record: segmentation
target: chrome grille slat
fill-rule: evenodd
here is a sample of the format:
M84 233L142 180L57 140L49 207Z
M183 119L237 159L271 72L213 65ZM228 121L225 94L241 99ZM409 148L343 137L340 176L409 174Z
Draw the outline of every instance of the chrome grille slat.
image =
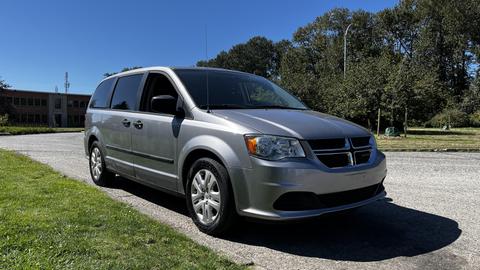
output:
M370 143L370 137L355 137L351 138L338 138L308 141L312 149L318 160L328 167L332 169L350 167L365 165L369 163L372 155L373 146ZM333 147L328 147L329 143L332 143ZM339 148L340 144L344 144L343 147Z

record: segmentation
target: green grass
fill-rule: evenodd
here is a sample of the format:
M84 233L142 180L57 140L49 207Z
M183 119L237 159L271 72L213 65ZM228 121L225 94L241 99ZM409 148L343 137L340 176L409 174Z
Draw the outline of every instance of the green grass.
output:
M177 269L240 269L245 268L231 262L164 225L142 214L125 204L115 201L96 188L75 180L64 177L47 166L33 161L26 157L0 149L0 269Z
M448 131L442 131L441 129L427 128L411 128L408 133L407 138L402 137L392 138L383 137L377 138L377 143L380 149L385 150L399 150L397 149L417 151L442 150L448 149L451 150L468 150L475 149L478 151L480 148L480 128L455 128Z
M31 126L33 127L21 126L0 126L0 133L9 133L12 135L21 135L32 134L51 133L72 132L80 132L84 130L84 128L57 128L43 127L39 127Z

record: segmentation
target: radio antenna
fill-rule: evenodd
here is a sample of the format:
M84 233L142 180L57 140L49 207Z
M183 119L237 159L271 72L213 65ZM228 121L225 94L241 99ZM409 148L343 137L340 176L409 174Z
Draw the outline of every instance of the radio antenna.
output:
M206 105L207 113L210 113L210 109L209 90L209 79L208 60L208 39L207 24L205 24L205 62L207 67L206 72Z

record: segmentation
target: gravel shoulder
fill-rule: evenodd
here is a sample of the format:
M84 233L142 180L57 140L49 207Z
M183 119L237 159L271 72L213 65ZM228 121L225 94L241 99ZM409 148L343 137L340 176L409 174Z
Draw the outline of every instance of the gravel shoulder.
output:
M480 263L480 153L449 153L397 152L387 154L388 174L385 184L389 199L369 205L349 215L330 215L304 222L290 224L266 224L250 222L243 222L233 235L223 239L214 238L199 232L189 218L183 200L120 178L113 188L101 188L110 196L128 204L163 223L168 224L197 242L225 255L240 264L252 264L260 268L271 269L476 269ZM0 147L25 154L36 160L49 165L64 174L93 185L89 177L87 161L84 155L81 133L0 136Z

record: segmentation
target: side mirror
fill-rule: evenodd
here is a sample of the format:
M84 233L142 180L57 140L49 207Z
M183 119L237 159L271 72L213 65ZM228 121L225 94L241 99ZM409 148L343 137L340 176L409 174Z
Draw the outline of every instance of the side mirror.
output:
M173 115L177 115L181 114L182 109L177 109L177 98L174 97L170 95L160 95L152 98L151 103L151 111L153 112L169 114Z

